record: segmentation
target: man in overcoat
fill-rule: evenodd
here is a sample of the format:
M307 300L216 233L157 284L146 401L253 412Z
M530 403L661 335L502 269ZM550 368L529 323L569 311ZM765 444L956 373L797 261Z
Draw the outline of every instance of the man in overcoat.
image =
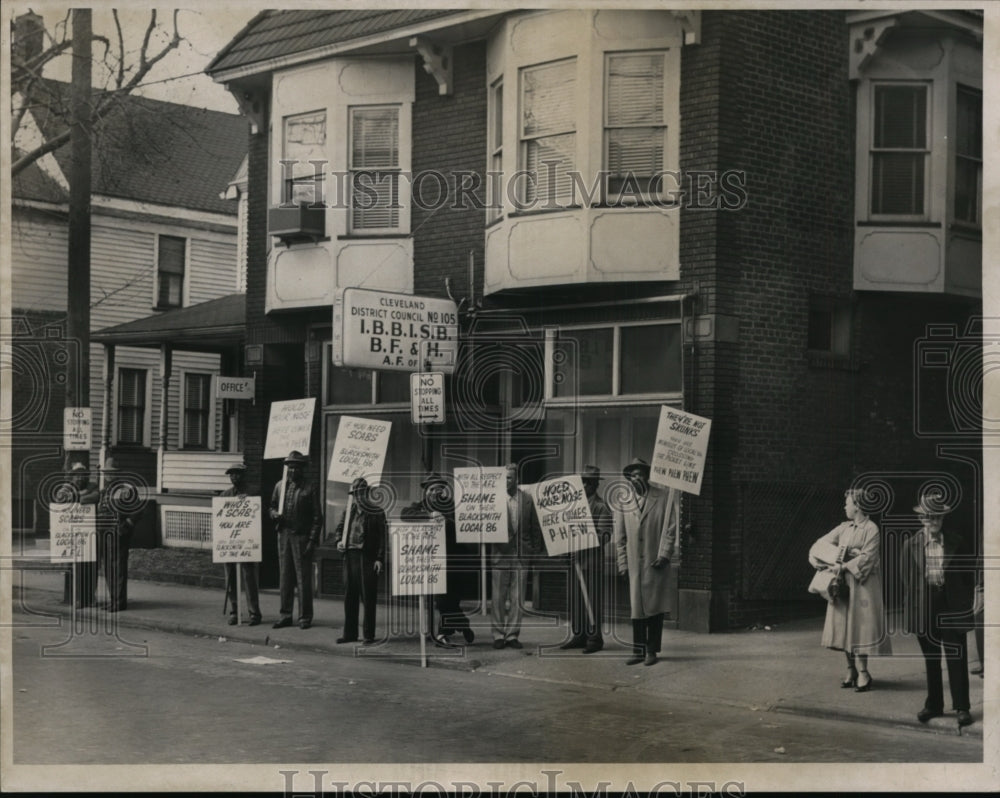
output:
M916 716L922 724L944 713L944 704L941 659L943 649L947 665L951 697L959 727L971 724L966 636L973 626L972 612L975 577L974 559L965 542L950 525L946 530L945 518L954 509L945 503L941 492L927 490L914 508L922 528L903 543L901 569L904 591L904 628L916 636L925 660L927 696L923 707Z
M84 463L77 461L72 464L67 475L67 481L57 487L54 496L56 502L60 503L99 504L100 494L97 484L90 479L90 470ZM98 579L98 560L73 562L73 568L76 573L76 592L73 599L76 608L94 606Z
M378 579L385 562L385 550L388 524L385 512L371 501L369 485L364 478L356 478L351 485L350 520L346 511L336 529L338 551L344 555L344 578L345 586L344 609L345 618L343 632L336 642L345 643L358 641L358 625L359 603L364 605L363 627L364 643L369 645L375 642L375 634Z
M632 485L633 495L625 507L613 511L612 518L618 570L621 575L628 574L633 634L633 655L625 663L653 665L661 648L664 614L669 608L669 566L678 549L678 533L675 517L676 490L665 491L649 484L650 466L646 461L636 458L624 468L623 473Z
M109 593L109 600L106 608L109 613L127 610L127 594L128 564L130 543L134 529L134 518L142 502L134 478L119 471L113 458L108 457L103 468L104 486L97 504L96 515L97 539L97 555L103 569Z
M258 575L258 564L254 562L241 563L227 562L225 566L225 579L226 599L230 609L228 625L238 624L236 587L237 581L237 564L241 569L240 574L248 600L250 620L248 626L254 626L260 623L262 616L259 604ZM241 462L232 465L225 471L231 482L231 487L223 491L220 495L226 497L247 496L247 484L246 465Z

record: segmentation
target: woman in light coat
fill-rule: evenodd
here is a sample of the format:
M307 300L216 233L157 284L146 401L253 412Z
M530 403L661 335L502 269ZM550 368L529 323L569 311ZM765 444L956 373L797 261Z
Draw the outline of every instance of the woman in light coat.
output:
M891 655L891 643L886 634L880 567L880 533L878 527L863 510L865 495L861 490L852 489L845 492L844 510L848 519L815 542L809 553L809 563L819 570L831 565L835 573L843 574L848 594L829 601L821 642L823 646L845 652L848 668L847 676L841 683L842 688L853 688L857 692L869 692L873 682L867 668L868 655ZM831 546L841 551L840 562L830 564L820 554L820 550Z

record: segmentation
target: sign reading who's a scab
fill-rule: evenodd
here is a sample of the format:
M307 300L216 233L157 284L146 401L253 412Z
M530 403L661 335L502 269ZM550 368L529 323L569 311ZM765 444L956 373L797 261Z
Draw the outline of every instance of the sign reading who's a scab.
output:
M456 304L450 300L355 288L345 288L335 296L333 316L333 361L336 366L413 372L423 370L452 373L455 367L458 333L458 316Z

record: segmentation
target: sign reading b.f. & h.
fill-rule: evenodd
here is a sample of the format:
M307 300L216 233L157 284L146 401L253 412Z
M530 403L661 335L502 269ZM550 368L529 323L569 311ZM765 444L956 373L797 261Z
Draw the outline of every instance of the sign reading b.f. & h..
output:
M355 288L345 288L335 296L333 319L333 361L336 366L413 372L424 370L452 373L455 367L458 333L458 316L456 304L450 300Z

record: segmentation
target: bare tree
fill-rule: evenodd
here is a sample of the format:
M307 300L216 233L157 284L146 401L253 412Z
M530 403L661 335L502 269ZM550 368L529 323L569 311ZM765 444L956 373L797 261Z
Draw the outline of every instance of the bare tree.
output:
M12 178L42 157L60 148L69 141L71 129L70 109L63 93L54 91L42 77L43 67L71 49L72 40L69 30L69 14L50 30L41 27L41 20L36 15L37 29L25 28L17 32L16 19L12 24L22 41L14 41L11 51L11 84L12 98L11 139L12 145L28 113L44 117L43 141L26 152L15 151L11 171ZM109 86L93 93L89 123L93 127L118 107L143 81L154 67L183 41L177 26L178 9L173 11L172 32L158 21L157 12L152 10L138 49L127 46L117 10L112 10L115 27L115 42L95 33L91 40L104 46L101 63L110 76ZM152 40L158 31L166 32L170 39L158 48Z

